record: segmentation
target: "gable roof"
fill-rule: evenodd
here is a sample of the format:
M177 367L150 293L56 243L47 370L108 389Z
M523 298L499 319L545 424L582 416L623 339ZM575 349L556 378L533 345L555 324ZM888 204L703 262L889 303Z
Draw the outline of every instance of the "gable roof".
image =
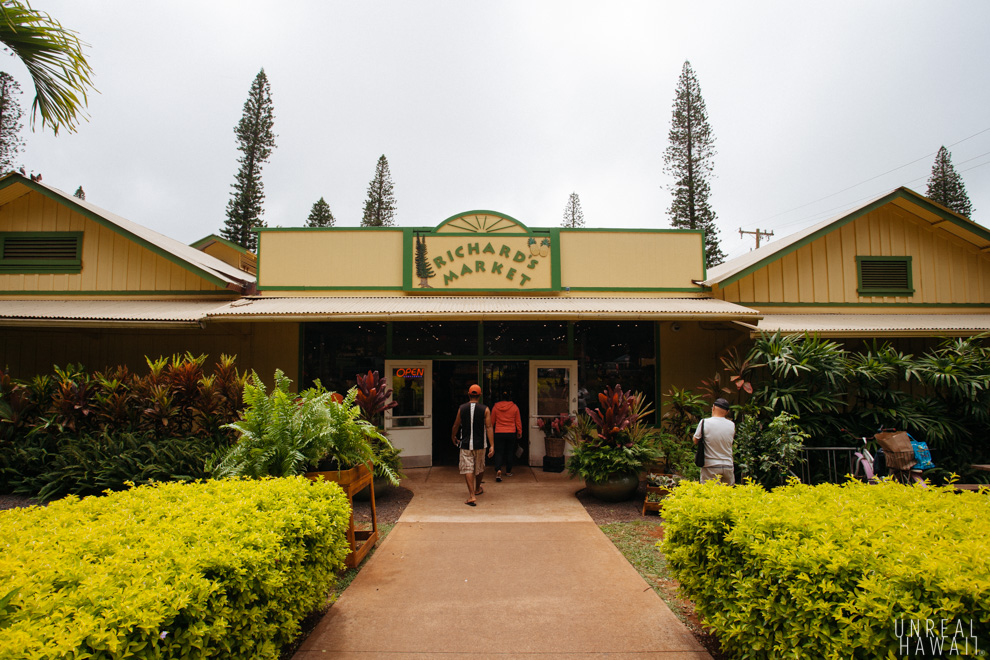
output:
M887 204L894 204L912 213L933 226L970 242L980 248L990 248L990 230L955 212L905 187L900 187L889 193L783 238L769 243L746 254L709 269L702 285L724 287L756 271L813 241Z
M233 249L242 254L254 256L254 252L248 250L240 245L215 234L211 234L190 244L191 247L201 251L205 248L214 243L219 243Z
M91 220L120 234L172 262L192 272L217 285L243 294L255 284L256 278L208 254L110 212L86 201L38 181L32 181L16 172L12 172L0 178L0 204L5 204L33 190L74 210Z

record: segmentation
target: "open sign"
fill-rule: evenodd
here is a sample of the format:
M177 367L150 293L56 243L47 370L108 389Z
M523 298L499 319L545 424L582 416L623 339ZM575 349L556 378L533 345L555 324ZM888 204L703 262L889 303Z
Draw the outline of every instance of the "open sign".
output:
M425 373L425 367L418 367L416 368L396 368L394 371L396 377L409 378L423 378Z

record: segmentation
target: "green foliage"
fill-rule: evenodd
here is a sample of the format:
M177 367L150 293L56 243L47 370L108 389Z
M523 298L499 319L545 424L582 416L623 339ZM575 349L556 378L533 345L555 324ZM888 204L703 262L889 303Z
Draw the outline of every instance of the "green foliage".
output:
M27 383L16 382L0 371L0 492L19 492L35 496L42 491L51 496L67 493L83 494L123 488L125 480L140 483L150 479L178 479L202 476L205 458L218 449L229 445L234 436L222 426L236 419L242 403L243 376L237 372L234 357L223 355L208 374L204 368L206 356L186 355L147 361L150 372L143 376L131 373L125 366L89 373L80 365L54 366L54 376L37 376Z
M335 219L326 201L321 197L313 206L309 215L305 226L310 227L333 227L335 223Z
M391 227L395 225L396 204L390 172L387 160L383 153L377 162L374 176L368 187L368 196L365 202L361 226L370 227Z
M700 479L700 468L694 464L695 448L692 438L683 436L679 437L661 430L658 433L660 455L667 471L678 474L687 479L696 480Z
M19 155L24 147L24 142L19 133L23 127L21 120L23 113L20 104L19 98L22 93L19 83L11 76L5 72L0 72L0 172L6 173L17 169Z
M934 451L937 464L963 474L970 464L990 460L990 440L984 430L990 423L990 355L985 336L947 339L921 356L902 353L888 344L874 342L858 353L849 353L839 344L811 335L761 335L749 353L755 389L747 408L766 418L784 411L799 417L802 429L810 435L809 445L834 446L844 427L870 436L880 427L898 427L927 442Z
M32 78L36 92L32 107L32 128L38 113L42 118L42 127L48 125L56 136L62 127L74 132L87 104L87 92L92 86L92 70L82 52L85 45L73 30L67 29L45 12L31 8L28 3L17 0L4 0L0 5L0 41L23 62Z
M801 460L801 450L809 436L797 424L798 418L786 412L781 412L768 423L755 415L750 415L737 426L733 444L734 464L740 468L744 477L749 477L768 489L782 485L791 477L795 476L791 470Z
M371 464L375 457L372 440L391 446L373 425L360 418L360 408L354 403L358 392L354 387L344 398L323 388L319 383L296 396L289 391L291 381L278 369L275 373L275 386L269 396L262 380L253 372L244 389L245 410L241 420L227 426L240 434L239 441L222 456L218 455L208 462L207 468L216 478L235 477L287 476L301 474L309 468L329 469L347 469L360 464Z
M952 165L950 153L943 145L937 153L930 177L928 181L926 196L942 205L963 216L970 217L974 211L961 177Z
M600 407L595 410L587 409L588 415L580 415L567 431L566 441L572 446L572 453L567 463L567 468L572 477L577 476L589 482L600 483L607 481L612 475L638 473L647 465L657 460L660 456L659 433L643 421L651 412L640 393L627 394L617 385L599 394Z
M67 498L46 506L0 512L0 536L5 542L0 558L0 658L189 658L194 657L277 658L282 645L296 637L302 617L322 606L349 549L346 535L351 510L338 484L296 478L258 481L216 481L192 484L157 484L97 498Z
M664 396L670 400L665 404L666 409L662 416L661 425L669 434L679 439L688 439L692 437L695 429L700 421L711 406L711 402L706 401L704 397L697 395L686 389L681 389L674 386Z
M152 434L103 432L97 435L67 436L46 456L37 463L44 466L41 473L24 475L19 482L16 492L36 496L42 500L51 500L70 494L82 496L99 494L107 490L116 491L127 489L128 484L142 485L157 481L189 481L207 477L203 458L227 446L227 439L220 437L172 437L160 438ZM16 449L21 461L30 462L32 453L49 451L43 446L29 443Z
M674 178L674 182L669 188L673 193L673 199L668 210L671 226L675 228L698 229L704 230L706 267L710 267L724 262L725 254L720 248L715 214L710 205L710 182L715 154L714 138L697 78L689 62L685 61L678 81L673 104L668 146L664 153L664 172Z
M250 250L255 250L257 246L257 235L252 232L252 227L266 226L263 220L264 187L261 177L262 168L275 146L274 115L270 84L263 67L254 80L243 108L242 117L234 129L241 156L237 159L240 165L226 210L226 220L221 232L222 237Z
M567 462L567 469L572 477L579 477L589 482L604 483L612 476L639 472L647 465L658 459L659 453L655 438L648 434L642 434L630 445L613 446L589 440L575 443L571 441L572 435L568 439L572 446L572 453Z
M828 659L900 657L895 622L911 619L961 621L982 641L990 638L990 553L990 500L985 493L954 493L950 487L911 487L893 483L804 486L793 482L769 493L754 483L729 489L717 484L682 483L664 503L665 539L661 545L671 570L706 625L714 628L726 653L735 658L819 658Z

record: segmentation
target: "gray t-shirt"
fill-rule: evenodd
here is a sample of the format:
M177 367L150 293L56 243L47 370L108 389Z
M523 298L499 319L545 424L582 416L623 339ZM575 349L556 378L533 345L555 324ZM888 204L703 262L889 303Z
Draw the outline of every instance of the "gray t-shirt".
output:
M734 423L727 418L719 417L712 417L704 420L705 452L705 467L712 467L722 466L729 467L733 466L733 456L732 447L735 429ZM701 438L701 423L693 436L697 438Z

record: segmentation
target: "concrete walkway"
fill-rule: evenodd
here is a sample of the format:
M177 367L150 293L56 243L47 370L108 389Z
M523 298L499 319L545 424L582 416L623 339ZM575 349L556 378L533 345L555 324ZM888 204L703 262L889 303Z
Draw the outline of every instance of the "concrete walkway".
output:
M496 484L490 470L476 507L465 506L466 486L455 468L408 469L409 478L402 483L415 494L394 528L296 654L295 660L370 658L581 658L711 660L709 655L592 521L574 494L583 484L566 476L519 467L514 476Z

